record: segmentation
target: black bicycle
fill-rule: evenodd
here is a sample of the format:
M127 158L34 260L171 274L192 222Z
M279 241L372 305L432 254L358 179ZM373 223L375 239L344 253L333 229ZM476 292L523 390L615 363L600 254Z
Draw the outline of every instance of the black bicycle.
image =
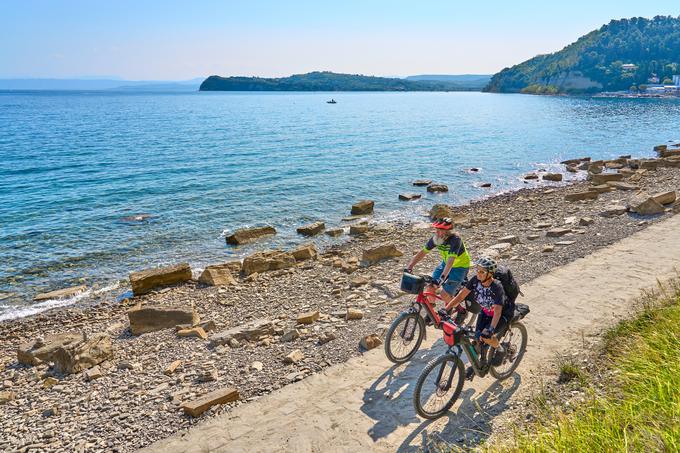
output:
M448 349L444 354L433 360L425 367L417 381L414 393L414 404L417 414L428 419L435 419L444 415L453 405L461 393L465 378L465 369L460 355L464 352L476 376L483 377L490 374L498 380L504 380L511 376L521 361L526 349L528 337L526 327L520 322L529 312L529 307L523 304L517 304L513 318L504 331L499 336L499 340L504 349L504 357L494 357L495 348L481 346L481 357L475 344L475 329L470 326L459 326L441 309L439 314L444 318L441 326Z

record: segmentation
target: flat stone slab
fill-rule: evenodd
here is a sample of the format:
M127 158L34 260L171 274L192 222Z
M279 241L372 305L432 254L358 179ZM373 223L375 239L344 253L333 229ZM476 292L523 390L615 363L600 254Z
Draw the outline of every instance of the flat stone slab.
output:
M297 233L306 236L313 236L318 234L325 230L325 223L320 221L305 225L297 228Z
M131 273L129 277L133 292L135 296L145 294L158 287L168 286L191 280L192 276L190 265L187 263L180 263L180 264L164 267L145 270Z
M567 201L571 201L592 200L597 199L599 194L598 192L593 190L594 191L589 191L567 194L563 197Z
M258 320L222 331L210 337L210 345L214 347L215 346L227 344L232 339L253 341L259 339L260 336L271 335L274 333L274 325L272 321L264 319L266 320Z
M398 196L399 200L405 201L409 201L416 200L421 198L421 194L410 193L407 193L403 194L399 194Z
M197 325L201 318L192 307L145 306L133 308L127 312L131 331L133 335L139 335L143 333L151 332L174 327L179 324Z
M215 405L228 403L230 402L237 401L240 397L237 389L231 388L226 388L213 391L195 400L182 404L182 407L185 413L193 417L197 417Z
M412 185L413 184L415 186L427 186L431 184L432 182L432 180L426 179L420 179L413 181Z
M37 302L46 300L68 298L83 292L87 289L85 285L80 285L72 287L56 290L50 292L38 294L32 299Z
M573 230L566 228L556 228L549 230L546 232L546 236L549 237L558 237L562 236L571 232Z
M370 200L362 200L352 205L351 211L351 215L365 215L372 214L374 209L374 201Z
M259 227L239 229L225 238L227 243L231 245L239 245L246 244L265 237L271 236L276 234L276 228L269 226L262 226L264 227Z

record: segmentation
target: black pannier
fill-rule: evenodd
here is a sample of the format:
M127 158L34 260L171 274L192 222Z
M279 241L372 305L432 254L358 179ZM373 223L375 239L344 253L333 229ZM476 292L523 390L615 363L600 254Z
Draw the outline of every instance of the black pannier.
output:
M421 277L405 272L404 272L402 277L401 284L401 290L407 293L414 294L419 294L423 289L425 285L425 280Z

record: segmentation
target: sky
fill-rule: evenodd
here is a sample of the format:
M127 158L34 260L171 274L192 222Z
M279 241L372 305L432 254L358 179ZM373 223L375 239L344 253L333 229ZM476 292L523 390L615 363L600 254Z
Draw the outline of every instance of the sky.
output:
M671 6L672 2L652 2L621 0L573 0L569 2L490 0L483 2L448 0L415 1L349 0L331 2L299 0L194 1L158 0L0 0L0 78L42 78L117 77L129 80L184 80L213 75L278 77L318 70L384 76L402 76L420 74L491 74L542 53L554 52L613 19L662 15L680 16L680 5Z

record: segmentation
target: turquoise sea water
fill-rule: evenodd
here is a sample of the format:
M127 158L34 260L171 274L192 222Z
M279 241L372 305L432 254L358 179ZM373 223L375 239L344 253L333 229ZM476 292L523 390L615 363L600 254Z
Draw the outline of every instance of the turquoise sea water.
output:
M679 138L680 104L674 100L600 99L471 93L226 93L0 92L0 320L26 314L50 306L31 303L34 294L84 282L91 287L109 289L132 270L186 260L197 267L251 253L255 248L289 247L302 241L294 231L298 225L324 219L328 228L341 225L353 201L375 199L378 219L412 218L427 210L434 202L460 203L499 191L525 186L520 175L539 168L559 169L558 161L578 156L613 157L623 154L652 155L651 146ZM242 227L265 224L275 225L280 234L260 244L236 249L225 244L223 232ZM406 203L397 200L399 192L426 192L409 184L416 178L429 178L449 185L448 195L425 195L420 202ZM153 216L142 222L120 220L141 213ZM492 182L492 191L474 186L481 182ZM333 106L325 103L331 96L339 102ZM480 167L478 174L465 171L470 167ZM323 237L322 244L342 240Z

